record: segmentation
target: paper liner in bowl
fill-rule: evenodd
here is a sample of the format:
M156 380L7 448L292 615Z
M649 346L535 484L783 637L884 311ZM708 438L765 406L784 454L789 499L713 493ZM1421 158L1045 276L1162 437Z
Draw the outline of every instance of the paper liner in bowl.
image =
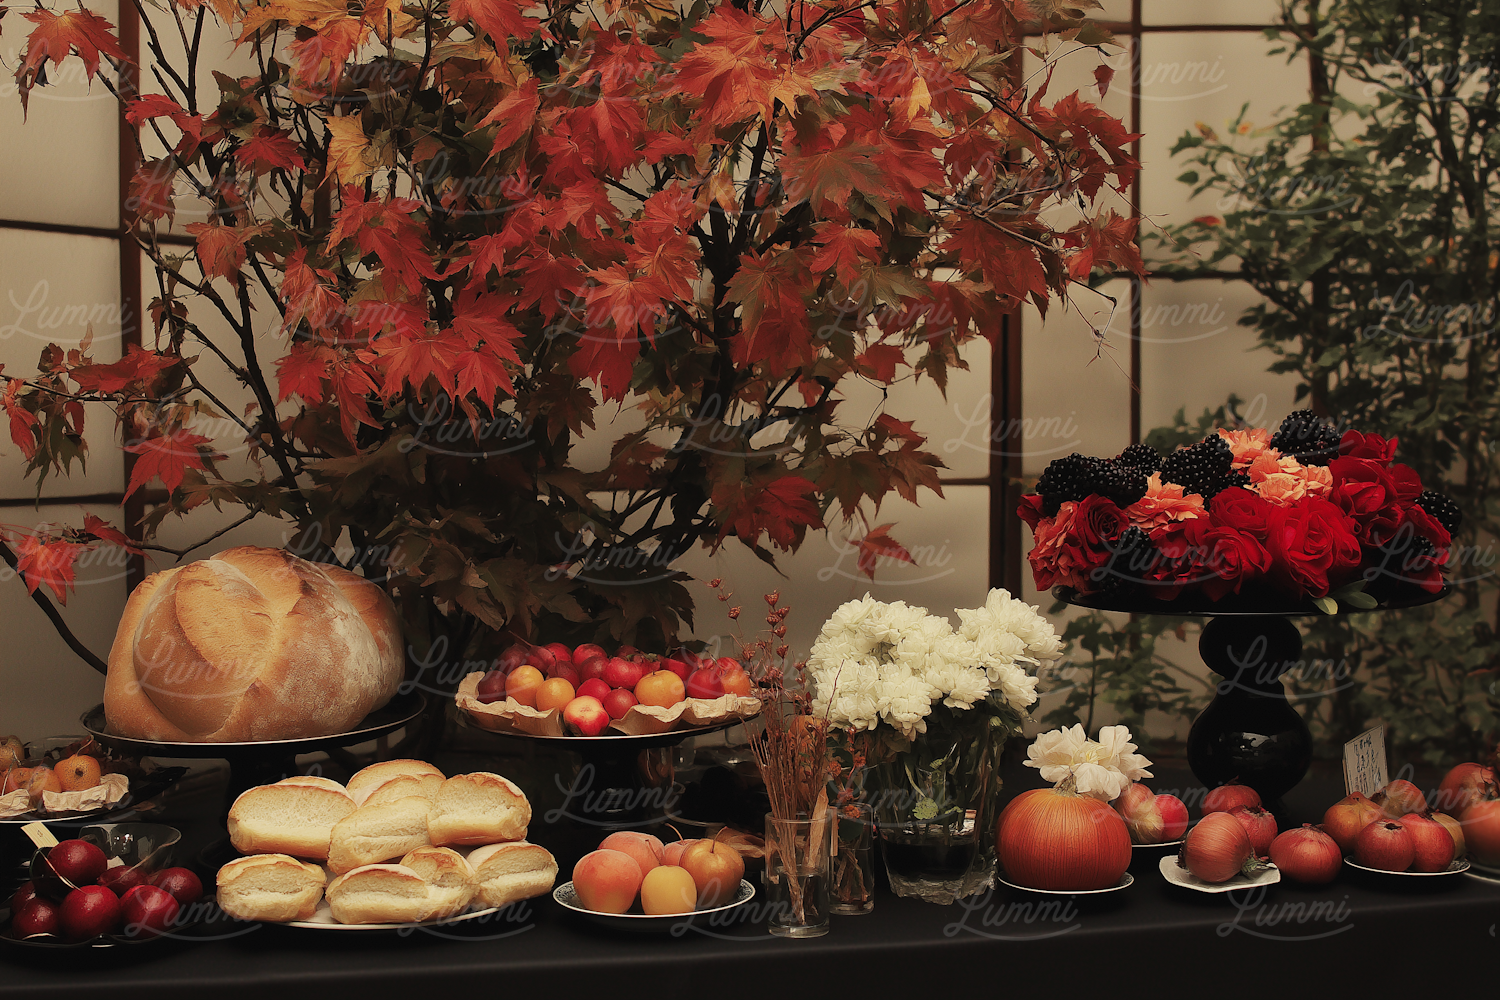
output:
M95 811L111 807L123 800L128 790L128 779L125 775L112 773L102 776L99 784L89 789L61 792L43 791L40 810L34 809L27 792L23 789L0 796L0 819L8 819L34 812L45 814L63 814Z
M608 729L626 735L653 735L678 730L714 725L734 719L750 719L760 712L760 702L757 698L727 694L715 699L689 699L667 708L638 705L631 708L623 718L612 722ZM457 705L480 727L491 731L553 737L568 735L560 709L542 711L522 705L511 698L487 704L477 699L477 686L484 672L471 672L460 683L455 699Z

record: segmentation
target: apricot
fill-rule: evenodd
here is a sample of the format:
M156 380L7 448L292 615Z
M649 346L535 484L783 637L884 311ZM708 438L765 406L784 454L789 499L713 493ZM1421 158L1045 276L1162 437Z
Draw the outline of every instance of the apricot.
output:
M658 670L643 677L634 687L634 696L639 704L660 707L670 707L685 699L685 689L683 679L670 670Z
M97 786L101 779L101 769L98 759L84 754L79 754L60 760L55 769L63 790L68 791L81 791Z
M524 665L517 668L506 677L506 693L508 697L527 707L535 707L537 694L545 680L543 673L534 666Z
M64 789L58 776L52 769L45 766L38 766L32 770L27 782L27 790L33 805L42 802L42 796L45 791L60 792Z
M663 863L664 847L661 841L655 836L634 831L619 831L606 837L599 845L600 850L612 850L622 852L633 858L644 875Z
M693 876L682 867L662 865L646 873L640 892L642 908L647 915L659 915L689 913L695 909L698 892Z
M625 913L631 908L645 878L640 866L631 855L616 850L600 849L584 856L575 865L572 876L574 888L582 905L591 911L609 913Z
M553 709L565 707L575 696L573 685L563 678L556 677L545 680L537 689L534 698L534 706L541 711L549 711Z

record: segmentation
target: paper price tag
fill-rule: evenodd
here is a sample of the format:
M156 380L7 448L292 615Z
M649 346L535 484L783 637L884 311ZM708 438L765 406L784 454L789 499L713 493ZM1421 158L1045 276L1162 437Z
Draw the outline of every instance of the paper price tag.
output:
M42 822L33 822L22 826L22 831L33 843L38 848L48 848L58 845L58 840Z
M1385 737L1385 726L1381 724L1363 733L1345 744L1343 764L1346 793L1358 792L1369 797L1388 783Z

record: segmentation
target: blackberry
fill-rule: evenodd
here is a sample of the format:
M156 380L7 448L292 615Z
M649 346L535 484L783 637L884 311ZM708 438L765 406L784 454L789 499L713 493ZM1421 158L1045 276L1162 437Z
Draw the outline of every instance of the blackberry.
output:
M1038 481L1036 490L1043 498L1043 513L1047 516L1054 516L1063 502L1080 501L1091 495L1098 494L1106 497L1123 509L1146 494L1146 477L1140 470L1119 466L1109 460L1085 456L1075 453L1050 463Z
M1208 500L1218 491L1219 484L1228 478L1233 464L1233 454L1228 442L1218 435L1213 435L1189 447L1174 452L1163 459L1160 470L1163 481L1178 484L1184 488L1185 493L1196 493Z
M1451 535L1457 532L1462 522L1462 515L1458 506L1451 498L1432 490L1424 490L1417 498L1417 504L1442 525Z
M1221 491L1234 487L1248 487L1251 482L1250 476L1244 471L1231 471L1228 475L1209 488L1212 492L1202 494L1206 506L1211 506L1212 499Z
M1114 459L1115 464L1138 469L1148 474L1156 471L1160 468L1161 458L1159 453L1154 447L1144 444L1132 444Z
M1093 592L1101 594L1119 594L1129 590L1142 581L1143 575L1153 564L1153 547L1148 535L1140 527L1130 526L1111 545L1111 558L1104 566L1096 568L1090 575L1090 582Z
M1298 410L1288 415L1282 422L1277 432L1270 439L1270 446L1277 449L1284 455L1290 455L1305 464L1326 464L1338 456L1341 434L1331 421L1317 416L1310 410Z

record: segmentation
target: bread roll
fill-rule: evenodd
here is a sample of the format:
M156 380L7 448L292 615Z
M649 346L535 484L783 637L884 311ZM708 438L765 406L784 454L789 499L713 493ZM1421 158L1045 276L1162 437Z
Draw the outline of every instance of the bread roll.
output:
M332 779L315 775L294 775L280 780L275 784L288 785L302 785L322 788L347 794L345 786Z
M227 824L231 842L236 849L245 854L279 853L304 858L326 859L329 855L331 834L336 825L357 810L354 801L336 782L318 778L292 778L274 784L254 787L241 794L229 809Z
M474 872L463 856L446 847L422 847L410 852L401 859L400 864L421 876L429 887L429 908L424 919L444 919L465 912L478 889Z
M401 775L383 783L370 790L361 805L370 805L393 801L410 796L418 796L434 803L438 791L445 779L437 775Z
M240 547L147 577L130 595L110 653L104 703L109 732L126 737L175 742L265 741L322 736L345 732L395 695L404 671L403 639L394 605L379 587L338 567L312 563L275 548Z
M485 845L471 852L467 860L478 882L476 897L484 906L503 906L509 903L542 895L551 890L558 872L557 862L545 848L523 841Z
M430 841L435 845L481 845L524 839L531 816L529 801L517 786L500 775L488 772L475 772L447 779L439 789L429 820Z
M358 804L363 805L370 794L383 784L401 776L434 777L440 782L445 778L443 772L430 763L409 759L398 759L373 764L355 773L348 781L347 788L350 794Z
M360 807L338 822L331 831L328 865L335 874L343 874L359 867L398 858L410 851L429 844L428 819L431 803L425 798L413 796L392 802Z
M217 873L217 903L231 917L244 920L273 921L305 920L313 917L324 890L327 877L320 867L302 862L283 854L263 854L236 859L223 866Z
M348 924L385 923L408 923L423 920L430 906L428 883L413 870L398 864L372 864L359 867L334 879L328 885L326 893L332 915L337 922Z

